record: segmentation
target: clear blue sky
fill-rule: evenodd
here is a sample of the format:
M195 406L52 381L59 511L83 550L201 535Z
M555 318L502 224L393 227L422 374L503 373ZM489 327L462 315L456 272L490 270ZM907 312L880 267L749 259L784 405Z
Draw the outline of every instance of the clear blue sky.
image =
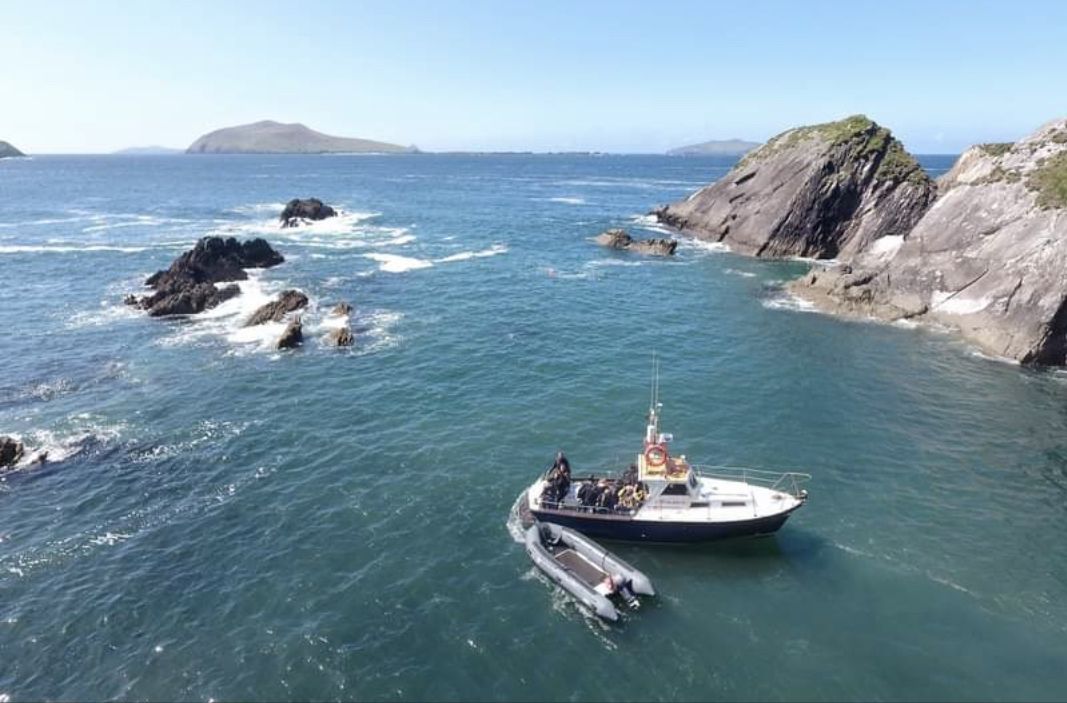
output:
M863 112L892 129L913 152L955 152L974 142L1012 140L1067 112L1067 2L951 2L685 1L609 2L488 0L352 2L152 2L0 1L0 136L29 152L98 152L147 143L183 147L211 129L263 119L298 121L328 133L385 140L429 149L658 151L689 142L735 137L762 140L788 127Z

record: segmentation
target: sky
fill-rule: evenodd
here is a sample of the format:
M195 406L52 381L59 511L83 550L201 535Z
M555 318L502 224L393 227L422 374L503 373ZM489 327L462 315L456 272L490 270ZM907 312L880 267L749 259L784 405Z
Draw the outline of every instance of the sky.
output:
M266 119L301 123L330 134L416 145L425 150L491 150L655 152L703 140L737 138L761 141L792 127L864 113L890 129L915 153L957 153L972 143L1018 139L1052 118L1067 116L1067 2L895 0L888 2L733 0L564 1L468 0L295 2L268 0L61 2L0 0L0 137L29 153L98 153L150 143L183 148L212 129Z

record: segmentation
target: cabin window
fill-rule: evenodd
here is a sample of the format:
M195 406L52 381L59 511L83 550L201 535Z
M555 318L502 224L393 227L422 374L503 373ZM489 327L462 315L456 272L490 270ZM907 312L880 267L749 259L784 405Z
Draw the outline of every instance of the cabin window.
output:
M667 496L671 496L688 495L688 490L686 484L669 484L664 489L662 495Z
M722 501L722 507L743 507L747 505L747 501Z

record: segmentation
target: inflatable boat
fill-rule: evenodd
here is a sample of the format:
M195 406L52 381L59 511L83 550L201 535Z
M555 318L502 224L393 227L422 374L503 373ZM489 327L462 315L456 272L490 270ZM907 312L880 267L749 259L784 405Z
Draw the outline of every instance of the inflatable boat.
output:
M537 567L581 603L601 618L615 622L620 615L612 600L613 596L620 597L632 610L640 606L637 594L655 596L654 588L647 576L589 539L570 529L554 524L536 522L526 531L524 547Z

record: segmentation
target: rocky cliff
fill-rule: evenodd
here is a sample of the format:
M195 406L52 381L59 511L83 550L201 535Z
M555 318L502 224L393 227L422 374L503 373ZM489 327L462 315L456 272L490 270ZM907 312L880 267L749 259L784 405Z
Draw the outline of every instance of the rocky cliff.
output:
M0 140L0 158L11 157L16 157L25 156L22 152L9 143L5 141Z
M293 153L304 154L327 153L395 153L415 151L414 147L408 147L365 139L339 137L323 134L298 123L284 124L272 121L263 121L254 123L216 130L200 137L187 149L187 153Z
M854 116L835 122L798 128L780 134L747 155L723 179L700 190L684 200L654 211L660 221L702 239L725 243L743 253L767 257L800 256L818 258L849 258L887 236L899 236L908 231L934 200L937 187L889 131L863 116Z
M939 182L940 196L913 228L872 244L846 264L827 271L815 271L792 286L793 290L832 311L892 320L906 318L935 322L955 328L989 353L1026 363L1067 365L1067 118L1051 122L1016 144L987 144L970 148Z

